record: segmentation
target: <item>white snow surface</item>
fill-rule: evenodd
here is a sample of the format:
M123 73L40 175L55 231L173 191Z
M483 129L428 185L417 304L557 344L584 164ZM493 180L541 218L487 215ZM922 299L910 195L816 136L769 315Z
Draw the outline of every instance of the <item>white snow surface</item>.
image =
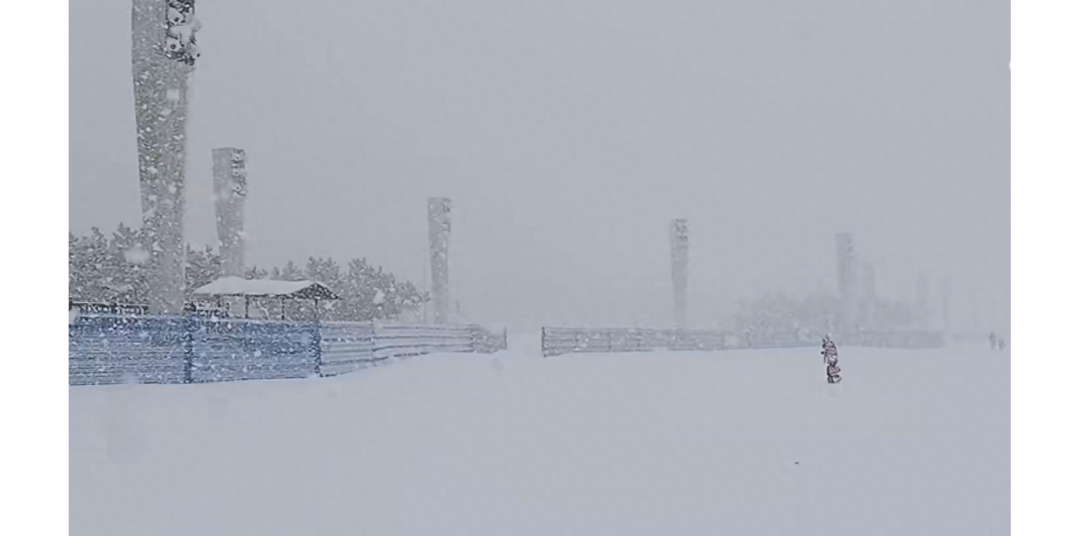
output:
M334 378L173 386L131 385L70 388L70 524L72 535L262 535L702 535L1003 536L1009 534L1009 354L976 348L911 351L840 348L845 383L826 385L820 355L813 349L575 356L541 359L520 351L498 355L433 355Z

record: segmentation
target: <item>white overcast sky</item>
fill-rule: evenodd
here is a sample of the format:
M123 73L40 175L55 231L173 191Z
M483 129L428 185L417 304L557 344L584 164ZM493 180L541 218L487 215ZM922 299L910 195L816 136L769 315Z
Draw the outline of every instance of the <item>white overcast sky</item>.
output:
M730 313L736 300L769 290L803 292L835 287L834 232L853 231L861 256L877 266L879 294L911 300L919 271L953 280L956 315L975 305L989 329L1007 329L1009 301L1010 179L1009 1L1005 0L742 0L736 1L506 0L197 0L202 57L195 72L189 129L187 239L195 244L214 244L210 149L239 146L249 154L248 262L267 265L310 256L364 257L410 279L421 280L426 260L426 197L453 198L452 286L464 312L475 320L517 323L664 324L672 319L667 221L684 216L691 226L691 317L704 326ZM130 0L71 0L70 230L138 224L139 204L130 59Z

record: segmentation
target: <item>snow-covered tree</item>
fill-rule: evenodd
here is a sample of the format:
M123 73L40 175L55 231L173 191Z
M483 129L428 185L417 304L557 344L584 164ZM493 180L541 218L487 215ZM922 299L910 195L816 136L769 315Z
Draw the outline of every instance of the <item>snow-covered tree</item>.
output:
M221 257L215 252L213 248L208 246L201 250L195 250L188 246L187 255L187 265L185 271L186 285L189 295L196 289L212 282L221 275Z
M269 270L256 266L247 267L244 274L247 279L316 280L330 287L342 299L321 304L320 319L346 321L396 320L403 314L416 311L430 298L418 291L412 283L399 281L393 274L370 264L363 258L349 260L344 270L334 259L311 257L303 270L293 261ZM148 298L148 281L152 268L149 262L150 254L145 251L143 232L121 224L110 238L95 227L87 237L69 233L69 297L76 301L146 305ZM212 247L197 249L188 246L186 252L185 282L189 301L194 290L220 277L222 260ZM301 320L314 317L310 302L285 300L285 318ZM270 309L272 318L281 317L281 302L260 304Z

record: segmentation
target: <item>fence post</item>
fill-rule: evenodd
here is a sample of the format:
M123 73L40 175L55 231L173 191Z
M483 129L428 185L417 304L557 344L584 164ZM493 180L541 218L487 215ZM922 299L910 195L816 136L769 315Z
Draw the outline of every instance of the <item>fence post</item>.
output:
M321 369L322 364L321 347L321 331L320 324L317 320L313 325L314 331L312 339L313 349L312 347L314 366L314 371L316 376L322 376Z
M183 383L188 384L193 383L193 369L194 347L194 332L198 328L194 312L189 311L185 313L184 322L184 338L183 342L184 354L184 376Z
M377 363L376 358L376 345L378 340L377 338L376 329L374 321L371 321L369 324L370 333L369 331L370 351L370 362L374 364Z
M548 357L548 351L546 339L547 339L547 328L542 326L541 331L541 345L542 357L544 358Z

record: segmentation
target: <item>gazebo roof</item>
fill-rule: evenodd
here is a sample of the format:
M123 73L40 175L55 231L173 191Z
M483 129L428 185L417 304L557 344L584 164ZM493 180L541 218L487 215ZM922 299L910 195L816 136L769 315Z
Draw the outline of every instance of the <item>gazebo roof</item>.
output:
M194 294L198 296L234 296L257 297L283 297L299 299L330 300L335 300L340 298L324 284L313 281L290 281L263 279L251 280L236 276L229 276L214 281L195 290Z

